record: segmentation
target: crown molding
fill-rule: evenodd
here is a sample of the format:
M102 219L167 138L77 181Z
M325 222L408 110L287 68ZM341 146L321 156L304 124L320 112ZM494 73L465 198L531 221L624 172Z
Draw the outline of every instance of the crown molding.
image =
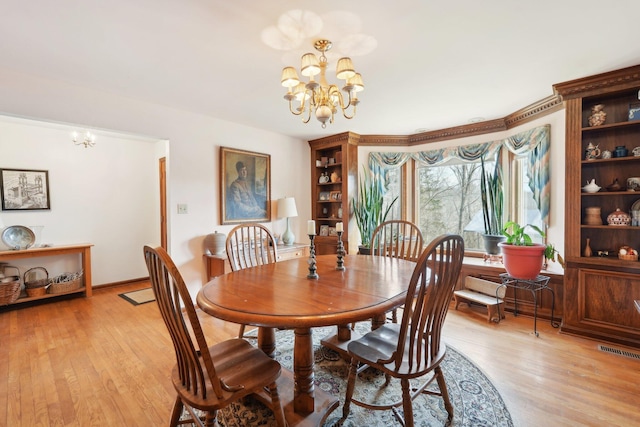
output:
M564 107L562 100L558 93L547 97L517 111L503 118L464 125L409 135L359 135L357 141L351 139L356 135L349 132L319 139L325 142L341 141L345 139L344 135L351 135L349 141L361 146L412 146L493 133L507 130L560 110Z
M558 94L565 100L602 94L617 90L623 90L636 87L640 84L640 65L634 66L569 81L553 85L554 92Z
M564 106L561 98L558 94L554 94L513 113L505 117L504 121L508 129L518 126L543 116L560 110L564 108Z

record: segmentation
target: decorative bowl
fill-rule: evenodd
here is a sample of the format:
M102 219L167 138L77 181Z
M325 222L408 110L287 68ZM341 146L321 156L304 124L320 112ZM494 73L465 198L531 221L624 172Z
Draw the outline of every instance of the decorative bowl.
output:
M612 226L628 226L631 221L630 215L622 211L619 208L615 211L608 215L607 220L608 224Z

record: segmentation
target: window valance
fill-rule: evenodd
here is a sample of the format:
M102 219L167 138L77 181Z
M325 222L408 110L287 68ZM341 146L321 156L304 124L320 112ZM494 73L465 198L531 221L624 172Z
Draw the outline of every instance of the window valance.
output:
M368 161L369 168L374 171L401 167L408 159L413 159L419 163L430 166L436 166L450 161L467 162L475 161L484 156L488 157L504 146L508 150L519 156L527 154L528 164L526 172L534 199L541 214L543 223L548 226L550 206L549 156L550 134L550 125L543 125L497 141L409 153L405 152L371 152Z

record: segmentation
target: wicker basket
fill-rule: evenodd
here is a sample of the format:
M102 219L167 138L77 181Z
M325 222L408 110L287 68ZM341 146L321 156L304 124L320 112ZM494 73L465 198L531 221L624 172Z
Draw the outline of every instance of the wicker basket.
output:
M633 261L637 261L638 259L638 255L636 254L631 255L629 254L621 255L623 254L618 254L618 258L621 260Z
M69 292L77 289L81 287L82 283L83 275L82 273L76 273L74 274L66 273L52 279L48 289L49 294L56 294ZM74 277L70 280L66 280L71 277Z
M41 287L37 287L29 288L25 287L26 292L28 297L37 297L45 295L47 292L47 287L45 286L39 286Z
M21 283L19 279L7 282L0 282L0 305L7 305L12 303L16 301L20 295Z
M23 276L25 287L26 289L33 288L38 288L47 286L49 282L49 278L48 271L43 267L35 267L26 271ZM37 272L40 270L44 271L45 278L33 279L33 278L38 276ZM28 282L27 277L31 271L31 278Z

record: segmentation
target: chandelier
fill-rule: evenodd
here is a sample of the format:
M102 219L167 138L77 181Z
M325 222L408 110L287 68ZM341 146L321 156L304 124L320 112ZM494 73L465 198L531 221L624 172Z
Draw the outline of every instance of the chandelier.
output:
M302 56L300 74L310 79L307 83L301 82L294 67L285 67L282 72L281 84L288 89L284 97L289 103L289 109L292 114L301 116L304 123L308 123L313 109L317 118L322 124L322 128L326 128L326 122L333 123L335 113L340 109L344 117L348 119L355 117L357 104L360 102L356 94L364 89L362 76L355 72L352 60L346 57L339 59L336 66L336 78L346 81L342 90L348 97L345 103L345 97L336 84L328 84L326 77L327 60L325 53L332 48L332 41L322 39L315 42L313 47L321 53L319 59L314 53L307 53ZM319 82L313 78L319 74ZM294 102L299 102L298 106L294 107ZM347 111L352 107L351 112Z
M92 147L96 146L95 145L95 135L88 131L85 133L82 139L78 139L80 138L79 133L74 131L72 134L72 139L75 145L84 145L85 148Z

